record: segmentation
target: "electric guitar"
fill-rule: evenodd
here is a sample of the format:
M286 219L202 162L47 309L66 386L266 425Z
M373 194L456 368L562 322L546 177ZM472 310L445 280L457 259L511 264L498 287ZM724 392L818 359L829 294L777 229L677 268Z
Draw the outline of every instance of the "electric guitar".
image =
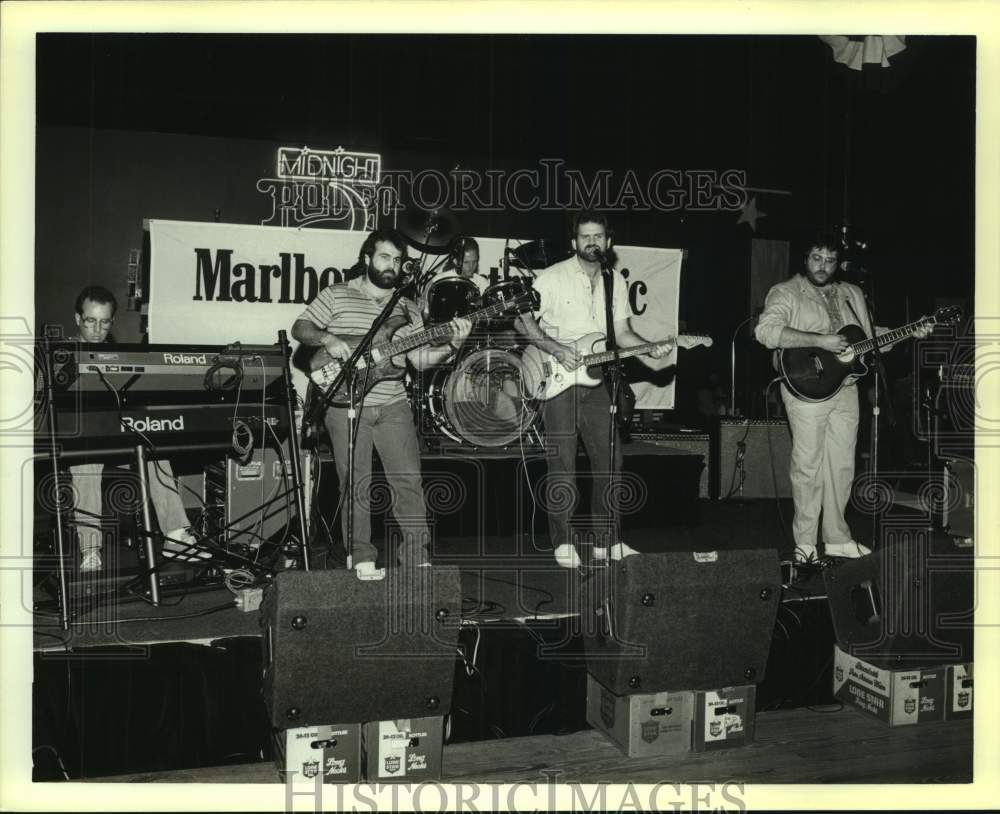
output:
M356 371L366 371L357 377L365 386L365 393L380 381L403 378L405 367L394 365L393 358L416 348L448 339L453 333L453 325L450 321L398 339L392 339L393 334L406 323L405 317L393 316L386 320L374 337L370 350L370 369L368 354L363 355L356 363ZM324 347L300 345L296 353L295 364L308 373L312 382L324 390L332 384L343 368L343 360L332 357ZM524 288L515 295L469 314L465 318L473 322L493 318L505 313L521 313L539 308L539 294L531 288ZM329 404L340 407L349 405L346 377L333 395ZM353 351L363 336L339 336Z
M587 335L570 344L579 352L584 355L580 366L572 370L567 369L553 356L532 345L525 350L522 357L522 386L525 397L542 401L549 400L573 386L593 387L602 382L598 367L614 360L614 351L599 349L604 347L605 334L595 332ZM665 342L672 341L682 348L692 348L700 346L710 347L713 341L711 337L698 335L678 335L670 339L619 349L618 354L621 359L647 354Z
M866 337L862 329L854 324L845 325L837 332L848 340L849 346L843 353L838 354L819 348L781 348L777 358L777 367L787 387L798 399L808 402L820 402L830 399L849 381L854 381L868 373L868 368L862 358L876 346L880 347L911 337L914 331L924 326L955 323L963 317L959 306L946 306L937 309L933 315L923 317L913 322L873 338Z

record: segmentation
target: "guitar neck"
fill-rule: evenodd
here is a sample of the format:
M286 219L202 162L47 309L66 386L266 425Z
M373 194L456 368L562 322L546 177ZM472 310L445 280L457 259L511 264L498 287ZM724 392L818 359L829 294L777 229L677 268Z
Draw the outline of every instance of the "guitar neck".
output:
M392 357L433 342L451 336L453 330L450 321L410 335L397 340L393 340L373 347L373 352L377 351L382 358ZM474 322L478 320L491 318L502 313L509 308L509 304L500 302L469 314L466 318Z
M618 356L623 359L648 353L661 344L657 342L651 342L618 350ZM582 365L588 367L607 363L614 360L615 356L614 351L606 351L588 355L583 358Z
M926 320L922 319L885 333L873 338L869 338L851 345L851 349L855 355L862 355L872 350L876 345L880 348L884 346L901 340L910 337L915 330L925 324Z
M618 350L618 356L623 359L645 354L650 352L667 340L660 340ZM587 367L605 364L614 360L615 356L614 351L604 351L585 356L582 361L582 365ZM704 337L685 335L681 334L674 337L678 347L694 346L711 342ZM689 344L685 344L685 340L690 340Z

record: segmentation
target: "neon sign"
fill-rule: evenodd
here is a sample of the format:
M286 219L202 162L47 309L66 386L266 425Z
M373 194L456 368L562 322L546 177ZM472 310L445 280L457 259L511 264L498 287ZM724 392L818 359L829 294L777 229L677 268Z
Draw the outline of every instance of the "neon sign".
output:
M377 227L380 214L384 215L395 211L395 191L390 187L382 185L381 154L348 151L341 147L331 150L314 150L307 147L278 147L276 160L275 177L259 179L256 185L258 191L271 195L272 209L269 217L261 221L261 225L276 225L286 227L297 227L327 224L350 230L369 231Z

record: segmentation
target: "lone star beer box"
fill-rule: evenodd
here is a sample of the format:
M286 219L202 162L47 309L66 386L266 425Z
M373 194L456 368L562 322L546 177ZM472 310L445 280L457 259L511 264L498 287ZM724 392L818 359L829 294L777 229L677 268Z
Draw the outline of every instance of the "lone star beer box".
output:
M949 720L971 717L973 712L973 663L968 663L951 665L947 669L946 686L947 690L945 712L945 718Z
M694 702L695 710L693 744L694 751L710 751L743 746L752 743L754 738L756 689L754 684L696 692Z
M588 673L586 719L589 724L603 733L629 757L655 756L691 751L691 738L693 693L687 691L638 694L618 696Z
M443 716L427 717L364 723L364 748L366 755L366 780L371 783L397 782L417 784L424 781L440 779L442 763L443 737Z
M275 761L282 781L316 784L316 778L321 777L323 783L355 783L361 780L361 724L356 724L342 725L310 726L275 731Z
M835 645L833 690L836 698L884 721L890 726L908 725L944 719L945 687L948 667L892 668L880 666L848 654Z

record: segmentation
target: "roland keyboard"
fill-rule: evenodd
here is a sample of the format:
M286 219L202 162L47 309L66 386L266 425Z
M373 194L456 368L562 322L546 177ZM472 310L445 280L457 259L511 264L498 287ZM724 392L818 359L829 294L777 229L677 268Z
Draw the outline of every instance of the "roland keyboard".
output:
M57 394L90 393L116 394L123 401L146 398L138 394L154 393L162 395L161 401L170 401L170 395L179 393L214 394L224 399L227 393L247 394L269 390L281 384L284 362L280 345L235 345L223 346L111 344L104 343L52 342L53 387Z
M131 454L137 445L152 446L159 452L189 452L227 449L231 447L235 422L241 421L253 435L255 445L274 446L274 434L282 443L288 436L288 424L284 407L278 404L250 403L242 403L237 407L230 403L160 405L146 405L137 409L105 409L70 411L57 410L55 439L60 457L69 459L94 458ZM47 420L43 419L36 435L36 451L48 453L50 442Z

